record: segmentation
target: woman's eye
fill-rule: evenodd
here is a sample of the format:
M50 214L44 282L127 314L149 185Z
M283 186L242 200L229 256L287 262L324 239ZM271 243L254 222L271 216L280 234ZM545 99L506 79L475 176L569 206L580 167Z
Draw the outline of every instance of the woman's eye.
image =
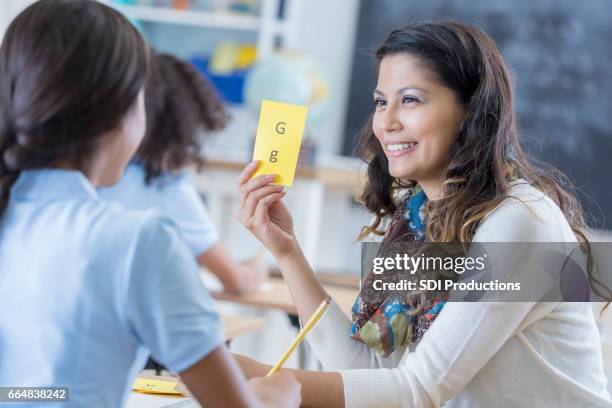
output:
M410 104L408 103L418 102L418 99L414 97L410 96L403 96L402 101L403 104Z
M379 108L385 106L386 103L387 102L382 99L378 98L374 100L374 101L376 108Z

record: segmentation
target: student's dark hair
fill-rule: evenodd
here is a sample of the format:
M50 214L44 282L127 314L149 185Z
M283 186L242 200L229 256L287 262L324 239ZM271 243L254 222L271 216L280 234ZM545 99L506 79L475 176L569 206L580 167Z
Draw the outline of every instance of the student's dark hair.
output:
M584 215L570 180L554 168L529 158L521 146L515 111L512 82L503 58L494 41L478 27L454 21L443 20L413 23L391 32L375 54L379 62L386 56L405 53L418 57L433 77L453 91L459 103L463 105L467 113L448 156L448 166L441 199L428 202L429 221L427 227L427 237L433 242L471 242L477 228L483 218L507 197L512 178L523 178L550 197L561 209L589 260L589 277L593 291L604 299L612 299L612 292L592 274L591 248L586 235L587 226ZM372 130L372 116L361 132L357 153L368 165L368 180L361 195L362 202L376 217L371 225L362 229L360 240L370 233L380 233L381 220L395 211L394 194L397 188L410 187L415 181L396 180L389 174L387 158Z
M153 55L151 61L151 73L147 82L145 96L147 115L147 131L137 153L145 168L145 178L147 183L165 171L177 171L188 165L194 165L199 169L204 163L202 152L202 132L219 130L227 126L228 114L222 101L213 86L197 71L193 65L168 54L159 53Z
M60 162L67 163L83 171L97 147L104 142L102 135L118 127L135 102L145 82L148 68L148 49L142 37L130 22L114 9L92 0L41 0L29 6L12 21L5 34L0 49L0 217L7 206L11 187L22 170L51 167Z

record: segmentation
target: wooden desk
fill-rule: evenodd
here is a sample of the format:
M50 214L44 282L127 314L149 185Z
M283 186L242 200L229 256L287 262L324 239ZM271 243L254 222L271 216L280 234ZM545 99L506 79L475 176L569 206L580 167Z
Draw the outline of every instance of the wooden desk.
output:
M337 286L355 289L360 289L360 276L351 274L338 273L322 272L317 271L316 274L319 280L326 288L329 286ZM274 278L282 278L282 272L277 268L272 268L270 272L270 276Z
M199 405L189 397L171 396L147 394L132 392L129 396L124 407L129 408L181 407L198 407ZM264 319L245 316L239 316L221 315L221 318L223 326L224 338L228 341L247 334L260 330L264 324ZM155 376L153 370L147 370L147 372L138 376L145 378L155 378L172 380L172 377Z
M287 313L291 324L297 331L301 330L296 308L294 304L288 288L282 278L275 277L271 277L266 284L265 290L257 292L238 295L216 290L209 291L215 300L232 302L237 304L255 306L255 307L279 309ZM338 305L343 312L349 317L351 316L351 309L360 289L348 287L328 285L324 285L326 291ZM303 342L298 348L298 368L304 367L307 356L307 352Z
M135 392L131 392L128 396L123 408L199 408L201 407L193 398L185 396L171 396L148 394Z
M321 166L312 166L302 163L298 163L295 174L296 178L312 179L320 181L327 186L338 187L344 188L355 192L362 187L367 180L366 173L361 161L356 159L350 168L336 168ZM215 159L208 159L205 164L204 172L215 170L226 170L240 173L248 163Z
M241 316L221 315L224 336L227 346L229 347L231 340L243 335L260 330L264 325L264 320L260 318ZM144 369L153 369L159 376L165 368L151 357L150 356Z
M236 338L262 329L264 325L264 319L246 316L234 316L222 315L221 318L223 326L223 330L226 341L229 341Z
M273 277L268 281L264 291L244 294L239 295L220 291L210 291L213 298L217 300L225 301L264 308L269 308L280 309L291 315L297 315L297 310L292 299L288 288L282 279ZM358 294L358 289L347 287L329 285L325 285L326 290L347 316L350 316L352 306Z

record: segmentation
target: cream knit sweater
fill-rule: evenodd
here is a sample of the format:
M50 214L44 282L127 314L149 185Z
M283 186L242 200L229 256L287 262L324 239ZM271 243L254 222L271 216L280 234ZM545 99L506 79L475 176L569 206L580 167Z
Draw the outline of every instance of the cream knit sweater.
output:
M414 351L402 346L385 360L364 345L350 338L351 323L334 302L307 339L326 370L339 370L343 379L346 407L462 407L612 407L612 402L606 386L599 331L589 303L448 303ZM575 237L560 210L549 198L523 181L514 182L510 196L483 220L473 240L478 242L575 242Z

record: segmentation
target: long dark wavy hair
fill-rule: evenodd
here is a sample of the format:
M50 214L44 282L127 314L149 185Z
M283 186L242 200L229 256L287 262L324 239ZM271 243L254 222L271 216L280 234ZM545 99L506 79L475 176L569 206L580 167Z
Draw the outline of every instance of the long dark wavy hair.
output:
M587 226L584 215L570 180L553 167L529 158L521 146L515 111L512 83L506 64L494 41L478 27L454 21L443 20L413 23L391 32L375 54L379 63L385 56L401 53L407 53L418 57L438 80L453 91L468 112L448 156L448 166L441 199L428 201L428 213L427 238L433 242L471 242L477 228L484 217L507 197L512 178L522 178L549 196L561 209L588 259L588 275L593 291L605 300L612 300L612 293L592 272L593 257L586 233ZM372 130L372 117L360 133L357 154L368 164L367 181L360 199L375 218L372 224L362 229L359 240L371 233L382 235L381 221L394 213L396 206L393 198L398 189L413 186L415 181L403 182L389 175L387 158Z
M7 206L11 188L22 170L52 167L61 161L85 172L88 161L99 145L105 141L103 136L120 125L144 85L148 68L148 49L142 37L129 21L114 9L92 0L40 0L22 11L9 25L0 48L0 217Z
M147 131L137 153L145 168L145 178L148 183L165 171L177 171L188 165L194 165L200 169L204 162L202 154L202 132L207 131L214 131L222 129L226 126L229 116L221 99L213 86L191 64L169 54L157 53L152 56L151 73L146 85L145 101L147 113Z

